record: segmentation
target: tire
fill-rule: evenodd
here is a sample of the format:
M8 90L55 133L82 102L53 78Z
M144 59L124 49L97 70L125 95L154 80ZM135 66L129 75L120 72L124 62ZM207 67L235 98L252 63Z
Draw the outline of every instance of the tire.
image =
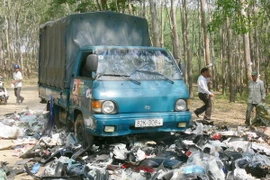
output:
M90 148L93 144L94 136L87 131L85 127L82 114L78 114L75 121L74 126L75 134L78 140L83 146L84 148L88 148L88 147Z
M67 131L70 132L74 132L74 126L75 128L73 121L69 120L67 120L67 125L66 123Z

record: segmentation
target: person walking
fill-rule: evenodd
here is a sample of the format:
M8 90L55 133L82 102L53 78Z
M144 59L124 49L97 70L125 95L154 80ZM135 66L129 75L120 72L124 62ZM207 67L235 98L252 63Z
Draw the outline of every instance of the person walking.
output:
M22 75L21 71L20 73L20 69L19 65L15 64L17 65L14 65L13 80L14 89L14 93L16 97L16 102L17 104L21 104L24 100L24 97L21 96L22 80L23 80Z
M199 118L199 115L205 112L205 114L203 120L209 120L211 119L211 115L212 107L211 97L214 97L214 94L209 90L208 85L210 81L210 73L209 69L205 67L201 69L201 74L199 77L197 82L198 86L198 95L201 101L203 101L204 105L202 107L198 108L194 111L195 115Z
M248 103L246 113L246 119L245 124L249 126L250 124L250 118L252 109L262 102L266 101L265 100L265 89L263 81L259 80L258 78L258 74L255 70L253 73L252 71L252 79L253 80L249 81L248 88L249 93L248 96Z

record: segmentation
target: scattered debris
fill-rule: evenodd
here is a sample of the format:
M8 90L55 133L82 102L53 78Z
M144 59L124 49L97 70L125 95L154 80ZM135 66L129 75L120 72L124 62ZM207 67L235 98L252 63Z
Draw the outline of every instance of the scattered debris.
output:
M208 180L243 179L266 179L270 177L270 155L269 136L266 134L268 127L253 129L242 127L233 128L227 127L218 127L202 121L198 122L193 122L189 128L183 133L166 134L162 133L154 136L148 135L135 135L123 137L119 137L115 139L109 138L99 138L90 149L85 149L78 141L73 132L68 132L64 129L52 129L50 135L41 135L48 121L47 112L37 112L29 110L18 114L9 114L0 120L0 127L5 127L5 132L10 132L3 135L0 129L0 136L3 138L14 138L11 145L0 145L0 150L5 149L14 149L14 155L18 156L25 159L16 163L17 169L8 167L5 162L1 162L0 173L0 179L8 179L19 173L25 171L35 179L92 179L103 180L107 179L116 180L142 180L146 179L157 180L198 179Z

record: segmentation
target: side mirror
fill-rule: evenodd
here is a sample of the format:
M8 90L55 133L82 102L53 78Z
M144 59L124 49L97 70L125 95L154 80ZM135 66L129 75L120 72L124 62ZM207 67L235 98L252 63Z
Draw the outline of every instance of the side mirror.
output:
M88 71L97 71L98 63L98 55L94 54L90 54L89 56L88 54L86 61L85 66Z
M186 67L185 63L180 61L178 65L183 74L184 75L186 71Z

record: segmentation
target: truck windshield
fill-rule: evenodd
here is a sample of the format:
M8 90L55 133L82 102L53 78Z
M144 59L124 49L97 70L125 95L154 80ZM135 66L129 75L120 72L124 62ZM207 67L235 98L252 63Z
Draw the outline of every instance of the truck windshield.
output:
M173 59L168 55L166 51L160 50L131 49L105 49L97 51L98 57L98 65L97 74L98 74L97 78L102 79L115 79L125 77L129 77L136 80L166 79L167 80L178 79L182 79L180 71L177 67Z

